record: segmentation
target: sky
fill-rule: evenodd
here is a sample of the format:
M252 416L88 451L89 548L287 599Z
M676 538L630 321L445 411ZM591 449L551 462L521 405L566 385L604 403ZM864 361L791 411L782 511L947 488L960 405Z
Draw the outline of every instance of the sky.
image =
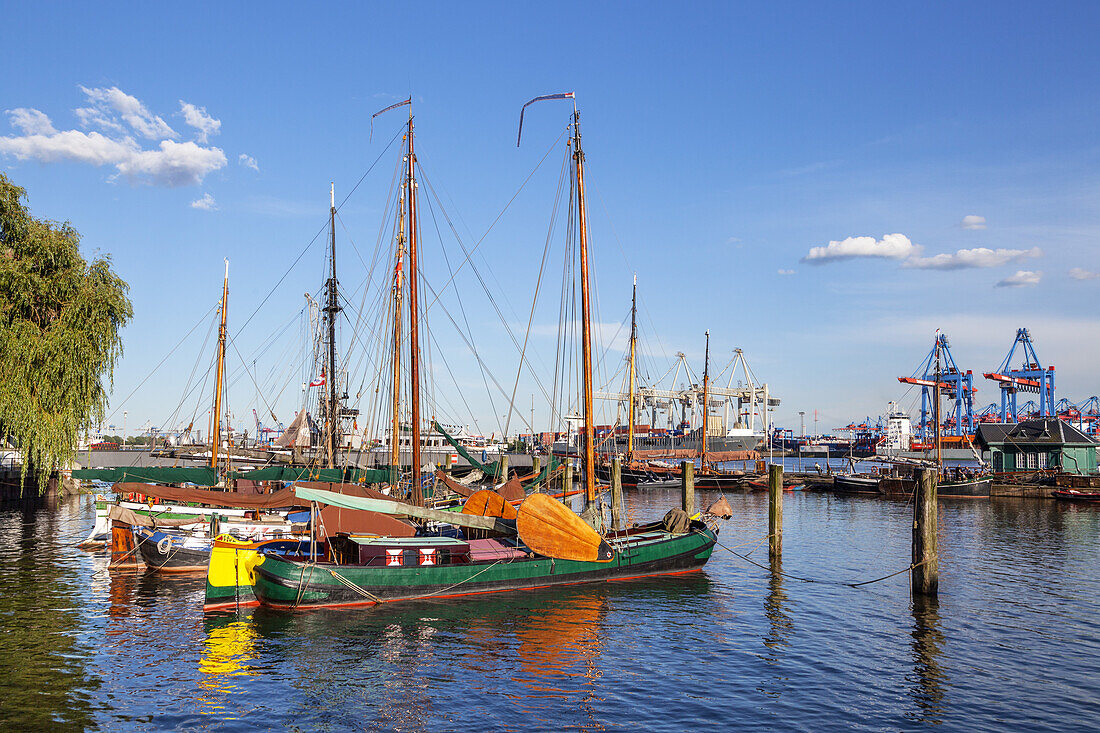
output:
M357 299L379 240L388 247L387 201L405 112L370 115L410 95L414 102L418 159L436 194L435 208L423 210L424 278L439 287L464 256L442 212L476 254L425 322L446 358L430 364L442 417L500 434L519 361L507 329L522 341L530 319L529 355L545 385L555 360L564 246L559 230L533 317L531 311L561 167L570 104L550 101L528 109L521 148L515 145L519 108L535 95L573 90L581 113L598 328L607 355L596 383L616 388L633 275L637 274L643 376L656 382L682 353L699 375L707 330L716 372L741 348L755 374L781 401L774 419L797 430L800 410L823 432L883 412L891 399L910 409L920 398L895 378L914 373L941 328L960 367L979 374L999 367L1020 327L1029 328L1041 361L1056 367L1058 396L1078 403L1097 393L1100 200L1099 7L1085 3L993 3L897 5L884 3L614 3L326 4L6 4L0 40L0 170L24 188L35 216L73 222L87 257L106 255L129 285L135 316L123 333L125 353L115 373L109 422L129 429L205 422L195 375L207 370L213 346L206 339L220 295L224 259L229 259L233 423L250 427L253 406L288 423L304 394L303 292L317 293L323 282L330 181L341 209L337 232L341 284ZM549 404L526 372L514 387L516 408L541 429L549 422ZM350 319L341 330L341 353L354 365L357 345ZM993 384L979 377L976 405L1000 400ZM472 338L478 356L502 386L491 387L466 342ZM361 394L373 388L366 370L352 378Z

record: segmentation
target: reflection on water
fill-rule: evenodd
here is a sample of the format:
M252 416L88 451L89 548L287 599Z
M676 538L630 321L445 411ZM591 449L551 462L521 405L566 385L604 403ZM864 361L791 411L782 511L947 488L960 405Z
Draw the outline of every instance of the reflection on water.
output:
M940 511L941 590L939 602L910 598L905 575L859 589L797 581L783 574L847 581L879 577L908 564L912 507L902 503L797 492L785 500L783 561L763 570L719 550L700 574L389 605L377 608L287 613L256 609L205 618L201 612L204 578L107 569L105 556L72 548L92 526L91 502L69 503L52 512L0 513L0 542L12 551L0 566L0 729L207 730L555 730L850 729L968 729L1100 727L1100 714L1090 702L1100 667L1095 598L1100 597L1100 510L1044 502L1004 501L941 502ZM766 496L730 495L735 517L723 528L723 543L750 548L766 530ZM658 517L680 501L677 490L629 495L637 522ZM700 505L717 497L700 491Z
M944 640L940 627L939 604L937 599L914 594L912 605L913 624L912 643L915 682L910 693L920 712L914 721L938 724L942 722L943 700L946 678L940 662Z

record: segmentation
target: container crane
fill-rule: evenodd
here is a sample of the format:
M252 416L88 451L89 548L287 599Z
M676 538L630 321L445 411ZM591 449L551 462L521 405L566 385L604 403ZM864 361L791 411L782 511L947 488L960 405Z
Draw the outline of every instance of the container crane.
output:
M939 368L939 387L942 397L946 399L951 407L946 411L941 411L941 421L947 428L942 435L964 437L974 433L973 395L976 391L972 384L973 376L972 371L961 372L950 352L947 335L937 332L932 350L911 377L898 377L899 382L922 387L921 416L916 433L922 442L932 441L935 430L934 421L934 390L936 386L936 354L939 349L941 361Z
M1055 369L1052 365L1044 369L1038 359L1028 329L1019 328L1011 348L997 371L983 374L986 378L998 382L1001 389L1001 401L1000 416L1002 422L1018 422L1017 392L1038 394L1037 417L1051 417L1055 415ZM1023 363L1021 368L1015 369L1010 366L1017 347L1020 347Z

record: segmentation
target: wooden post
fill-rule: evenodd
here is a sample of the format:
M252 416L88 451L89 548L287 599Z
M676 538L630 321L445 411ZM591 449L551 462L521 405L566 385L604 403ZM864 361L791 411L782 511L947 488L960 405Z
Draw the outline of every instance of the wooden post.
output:
M681 461L681 468L682 509L690 515L695 514L694 479L694 463L687 461Z
M499 462L499 468L500 472L499 477L502 481L507 481L508 477L509 462L507 453L502 453Z
M769 558L778 559L782 553L782 522L783 500L783 467L779 464L772 464L769 469Z
M611 472L611 507L612 529L617 530L622 529L622 513L623 501L621 477L621 460L618 456L612 457Z
M562 502L569 505L571 501L570 491L571 493L573 485L572 468L572 462L570 458L566 457L564 462L562 484Z
M532 470L533 474L537 477L541 472L541 462L539 456L532 456ZM541 487L541 482L536 480L532 488L537 491Z
M917 478L912 539L912 562L916 567L912 571L912 589L915 594L927 596L938 596L937 502L938 484L937 470L928 468L920 470Z

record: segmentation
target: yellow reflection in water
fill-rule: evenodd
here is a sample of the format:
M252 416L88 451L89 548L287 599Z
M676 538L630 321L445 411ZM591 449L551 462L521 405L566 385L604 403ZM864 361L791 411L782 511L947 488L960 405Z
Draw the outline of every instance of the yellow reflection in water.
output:
M255 660L254 646L256 638L256 632L250 618L242 620L235 620L209 629L204 644L203 655L199 661L200 686L211 693L232 693L236 687L231 678L252 675L251 663ZM214 695L204 694L198 699L206 713L224 715L225 709L221 699Z

